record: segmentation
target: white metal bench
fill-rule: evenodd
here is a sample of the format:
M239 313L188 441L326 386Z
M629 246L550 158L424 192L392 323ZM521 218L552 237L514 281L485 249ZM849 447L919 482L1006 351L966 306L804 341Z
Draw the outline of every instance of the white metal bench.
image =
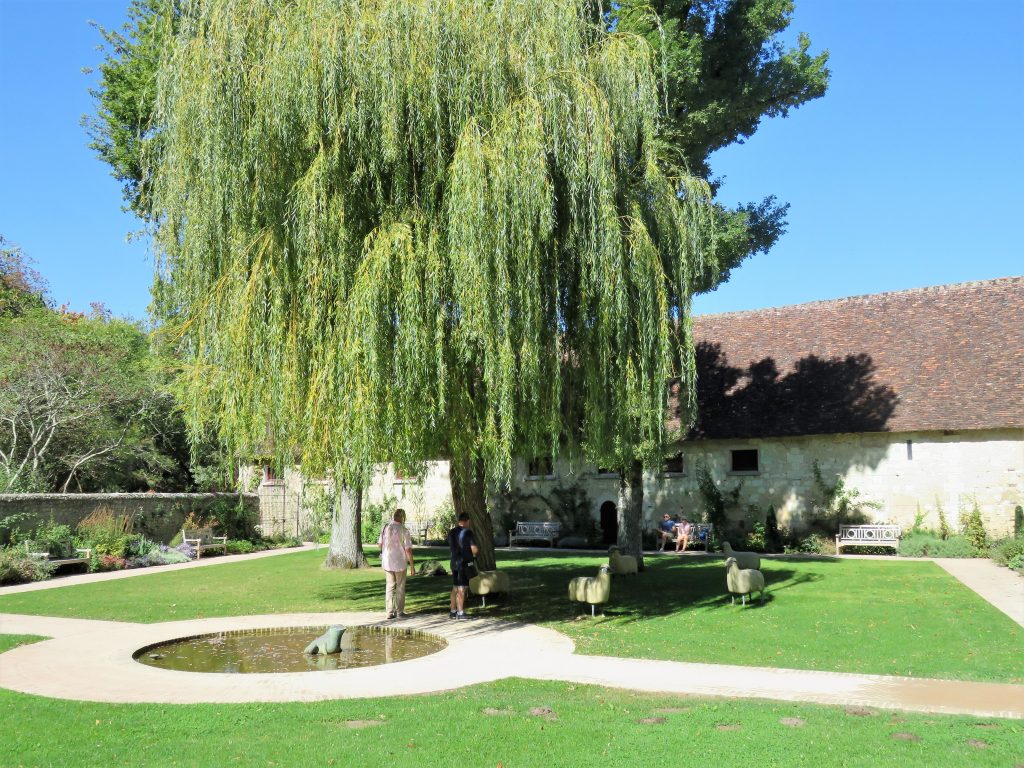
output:
M515 530L509 530L509 548L518 540L547 540L553 548L560 534L561 523L545 521L546 522L517 522Z
M69 542L65 547L64 556L54 558L49 551L33 551L31 547L32 542L26 540L25 544L27 553L30 557L43 560L58 567L65 565L88 563L91 558L92 550L88 548L76 548Z
M890 547L898 551L902 528L898 525L882 525L866 524L864 525L840 525L840 530L836 537L836 550L839 555L843 546L879 546Z
M193 548L196 553L196 560L200 559L203 552L209 550L220 549L225 555L227 552L227 536L214 536L211 528L188 529L182 529L182 541Z
M709 552L711 543L713 526L707 523L691 523L691 529L687 540L688 546L694 543L703 544L705 552ZM665 540L674 544L678 542L678 529L675 529L672 535ZM661 529L656 529L658 532L658 539L657 544L660 549L661 540L660 535Z

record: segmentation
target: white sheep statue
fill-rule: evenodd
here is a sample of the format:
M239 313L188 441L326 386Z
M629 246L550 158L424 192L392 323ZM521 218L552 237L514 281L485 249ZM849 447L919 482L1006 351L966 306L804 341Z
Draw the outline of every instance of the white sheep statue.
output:
M764 603L765 578L761 571L754 569L741 569L735 557L728 557L725 562L727 573L727 588L730 593L731 601L734 605L734 594L740 594L744 606L748 595L756 591L760 593L760 602Z
M732 549L731 544L727 541L723 541L723 552L727 558L734 558L741 569L752 569L756 570L760 568L760 556L757 552L736 551Z
M613 575L626 575L638 573L637 557L626 555L622 555L618 546L613 545L609 550L609 565Z
M590 604L593 617L595 614L595 605L607 603L610 597L611 571L609 565L602 565L595 577L577 577L570 580L568 592L571 601Z
M508 574L503 571L491 570L493 571L481 571L478 575L471 578L469 584L470 591L474 594L481 596L482 600L482 606L486 607L486 595L491 594L502 593L507 594L510 590L510 582Z

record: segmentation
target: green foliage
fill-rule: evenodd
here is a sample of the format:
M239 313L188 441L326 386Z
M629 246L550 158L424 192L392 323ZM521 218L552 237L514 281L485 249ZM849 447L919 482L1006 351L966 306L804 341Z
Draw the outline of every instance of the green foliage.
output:
M900 541L899 552L900 556L909 557L968 558L974 556L974 549L968 537L954 535L944 539L931 533L922 532L918 533L911 532L903 536Z
M1024 537L1013 537L1004 539L993 543L990 548L989 555L991 559L999 565L1008 566L1013 559L1024 555Z
M549 507L554 515L561 524L561 536L581 538L589 544L598 539L598 527L591 512L592 502L583 485L578 482L564 483L560 480L549 492Z
M942 539L948 539L953 533L952 529L948 522L940 499L936 497L936 506L939 523L939 534Z
M385 495L379 503L364 505L362 511L362 518L361 541L365 544L376 544L385 523L390 521L398 505L395 496Z
M325 536L329 538L333 515L334 496L332 491L323 486L307 486L303 491L303 506L305 510L305 529L302 533L301 538L306 541L320 541Z
M52 559L67 557L74 544L74 535L71 527L65 524L58 524L52 518L49 522L38 527L32 536L35 551L47 551Z
M987 551L988 538L985 530L980 508L976 499L972 503L971 511L963 520L962 526L964 535L969 541L975 556L983 556Z
M48 579L56 567L52 564L38 558L30 557L26 549L22 546L13 546L9 547L0 547L0 585L15 584Z
M778 525L776 513L774 507L770 505L765 522L765 545L768 552L778 552L782 550L782 537Z
M257 547L253 542L243 539L229 539L227 542L227 550L228 554L248 554L257 551Z
M42 277L30 266L31 261L20 248L0 235L0 318L19 317L31 311L44 309L47 305L46 284Z
M1014 536L1017 537L1024 535L1024 506L1017 505L1014 510Z
M788 35L796 44L791 46L780 39L788 30L793 12L793 2L774 0L669 0L653 4L643 0L625 0L610 5L610 15L620 30L642 35L654 49L663 69L663 99L666 107L663 140L682 155L689 167L702 178L711 178L710 157L713 151L753 135L763 117L786 116L790 110L825 94L829 82L828 53L812 54L808 35ZM701 276L700 291L706 291L728 278L728 272L750 254L768 250L785 230L786 205L778 205L772 195L759 203L750 203L731 210L718 205L718 269Z
M714 537L720 540L729 533L730 525L728 517L728 511L738 508L742 482L729 491L722 491L714 480L708 467L704 464L699 464L696 469L696 478L703 505L704 519L714 527Z
M1024 573L1024 554L1017 554L1010 559L1007 564L1010 569Z
M785 553L816 554L831 555L836 553L834 540L813 532L803 536L797 537L784 547Z
M819 463L816 459L812 464L814 495L812 500L809 524L812 529L827 536L834 535L841 524L862 524L869 521L865 509L880 509L881 503L863 499L859 490L846 487L844 478L837 474L831 484L823 476Z
M508 479L514 450L555 446L564 435L578 439L595 456L659 455L665 436L666 380L682 377L684 423L692 413L693 353L687 318L694 281L712 265L714 216L708 185L689 176L660 140L656 63L649 44L635 36L603 30L580 0L528 0L512 3L407 0L361 4L304 0L294 3L196 2L177 21L181 28L160 59L155 127L164 143L153 168L153 213L160 264L156 309L191 357L181 380L181 400L194 433L212 429L240 456L270 444L277 458L361 487L373 463L392 459L403 467L442 454L484 458L491 479ZM563 409L572 390L572 415Z
M457 514L453 503L451 499L446 499L437 510L437 511L430 527L432 538L443 540L446 538L447 534L457 523Z
M122 559L129 555L133 539L132 533L133 519L129 516L115 515L109 507L100 506L78 524L76 530L79 540L87 547L92 549L95 564L100 565L99 557L106 556ZM111 565L114 561L108 561L106 565Z
M256 528L259 518L257 509L246 505L242 497L238 496L237 501L233 502L223 499L218 499L208 506L204 514L207 524L218 529L225 535L232 539L245 539L250 540L259 538Z
M751 531L747 534L743 544L743 548L750 551L763 552L767 551L766 536L766 527L762 522L756 522Z
M920 504L918 504L913 523L910 532L916 534L924 531L924 522L927 517L927 512L920 509Z

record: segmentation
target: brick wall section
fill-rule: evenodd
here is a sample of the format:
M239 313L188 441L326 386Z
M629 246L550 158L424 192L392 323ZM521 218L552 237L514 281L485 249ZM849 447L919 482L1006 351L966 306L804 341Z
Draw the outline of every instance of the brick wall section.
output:
M217 503L225 501L233 505L237 503L239 495L223 493L191 494L158 493L154 494L136 493L116 494L0 494L0 522L13 515L27 514L28 518L17 523L16 527L22 531L29 531L50 520L74 526L99 507L108 506L115 515L137 515L135 530L158 542L168 543L180 530L182 522L190 512L204 513ZM243 503L257 516L259 512L259 498L254 494L242 494Z
M1024 428L1024 276L863 296L755 311L694 317L695 340L698 344L700 421L691 438L744 438L864 432L900 432Z

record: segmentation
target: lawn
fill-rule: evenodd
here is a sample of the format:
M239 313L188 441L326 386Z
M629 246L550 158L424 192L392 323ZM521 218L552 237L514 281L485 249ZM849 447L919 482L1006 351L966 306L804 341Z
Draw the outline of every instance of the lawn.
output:
M632 657L1024 683L1020 659L1024 630L931 562L782 559L762 562L770 590L765 605L733 606L724 595L724 570L720 560L664 556L649 559L647 569L641 576L616 578L605 617L573 619L565 588L570 577L594 571L604 558L594 555L538 551L499 552L499 566L509 571L515 584L512 597L473 613L543 623L574 638L579 653ZM177 572L155 572L130 579L0 596L0 612L151 622L200 617L302 611L383 610L383 573L377 568L354 572L327 571L319 567L324 552L306 552ZM449 580L421 577L409 580L409 611L447 611ZM420 549L416 557L421 562L429 553Z
M634 694L595 687L512 679L437 695L318 703L222 705L113 705L54 700L0 690L0 717L5 725L0 754L2 766L120 765L147 766L221 766L225 765L338 766L550 766L634 765L661 762L682 766L724 763L727 755L742 755L742 763L762 766L815 764L853 766L1013 766L1023 760L1024 724L1012 722L770 702L718 700ZM31 639L0 635L0 651ZM54 724L59 724L60 738L54 738Z

